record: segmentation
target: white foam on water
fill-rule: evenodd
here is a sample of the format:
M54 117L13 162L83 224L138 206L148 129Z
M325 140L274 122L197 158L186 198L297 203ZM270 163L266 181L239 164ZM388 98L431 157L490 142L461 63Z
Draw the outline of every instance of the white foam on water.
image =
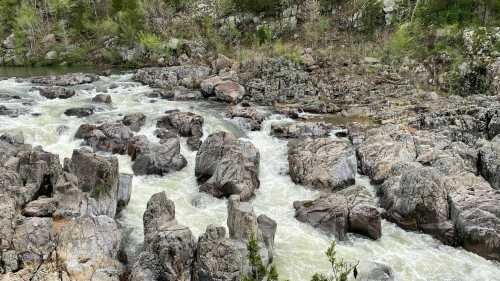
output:
M205 117L204 136L219 130L226 130L241 134L235 126L223 118L222 111L212 104L204 103L175 102L159 100L154 103L143 94L153 91L149 88L130 81L131 75L114 75L110 77L103 77L99 84L116 83L118 87L108 90L113 100L113 104L87 118L68 117L63 114L65 110L71 107L88 105L98 90L88 86L77 86L77 96L66 100L48 100L31 91L32 85L11 79L0 81L1 93L16 94L32 102L31 111L40 112L42 116L22 115L16 118L0 116L0 131L19 130L23 132L27 143L43 146L45 150L59 154L61 158L70 157L73 149L78 148L81 142L73 137L80 124L106 120L117 120L127 113L142 112L147 116L147 125L139 132L154 140L155 119L161 116L164 111L172 109L195 112ZM287 142L270 136L270 123L287 120L279 116L272 116L264 122L262 131L246 133L246 137L259 149L261 157L260 170L261 186L252 202L257 214L265 214L277 221L278 227L276 237L275 262L283 278L293 281L308 281L314 272L327 272L329 268L324 252L333 238L306 224L298 222L294 217L293 201L312 199L318 197L318 192L293 183L288 175ZM384 221L382 227L383 237L376 241L350 234L347 241L338 242L338 255L349 261L377 261L387 264L395 271L397 280L447 281L500 280L500 265L459 248L446 247L428 235L405 231L391 223ZM122 213L119 220L124 226L132 229L130 248L137 248L143 240L142 216L151 195L164 190L175 203L177 220L191 229L195 236L201 235L209 224L226 225L227 214L226 200L214 198L198 191L198 187L194 174L196 152L189 151L183 139L182 152L189 164L183 170L163 176L134 176L132 197L128 206ZM128 156L118 156L121 172L131 173L131 162ZM364 177L358 177L357 183L369 186L369 181ZM69 128L60 135L55 132L63 125Z

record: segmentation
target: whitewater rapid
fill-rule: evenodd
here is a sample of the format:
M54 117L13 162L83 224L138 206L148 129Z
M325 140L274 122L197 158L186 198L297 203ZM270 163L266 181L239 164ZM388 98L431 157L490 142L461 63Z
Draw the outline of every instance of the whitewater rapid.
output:
M219 130L230 131L253 142L261 153L260 176L261 186L252 202L257 214L265 214L277 221L278 227L275 242L275 261L282 277L294 281L308 281L314 272L326 272L329 267L324 253L332 238L306 224L298 222L294 217L293 201L311 199L318 196L317 192L293 183L287 173L288 168L286 141L269 136L271 123L285 121L283 116L273 115L264 122L262 130L257 132L243 132L228 120L224 119L222 107L207 102L175 102L163 100L153 100L144 96L153 89L130 81L131 75L112 75L90 85L77 86L77 96L67 100L48 100L38 95L37 91L30 91L33 85L11 79L0 81L0 95L18 95L21 99L0 99L0 103L10 108L29 109L29 113L16 117L0 116L0 131L23 131L26 143L43 146L45 150L59 154L61 160L71 156L72 150L80 146L80 141L72 138L80 124L109 120L119 120L127 113L142 112L147 116L147 122L139 134L143 134L154 140L155 119L159 117L167 110L176 109L198 113L205 118L204 137ZM500 264L487 260L465 250L445 246L428 235L405 231L391 223L382 221L382 238L376 241L350 234L347 241L339 242L338 254L348 261L375 261L389 265L395 272L396 280L449 281L500 280ZM183 170L163 176L138 176L133 178L133 191L131 201L118 220L130 232L129 251L139 248L143 239L142 216L151 195L165 190L169 198L175 202L177 220L191 229L196 237L204 232L207 225L212 224L225 226L227 216L226 201L199 192L194 173L196 152L189 151L183 139L181 149L189 164ZM117 88L107 89L113 100L112 106L101 106L102 110L86 118L67 117L63 113L67 108L89 105L91 98L111 84L115 84ZM118 156L121 172L132 173L129 156ZM358 183L369 186L368 179L359 176ZM66 126L60 135L61 126Z

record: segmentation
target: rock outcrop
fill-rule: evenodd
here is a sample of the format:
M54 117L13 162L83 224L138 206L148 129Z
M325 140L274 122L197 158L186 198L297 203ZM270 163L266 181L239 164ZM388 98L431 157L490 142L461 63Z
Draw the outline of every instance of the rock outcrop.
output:
M207 137L201 146L196 156L195 175L200 183L200 191L206 192L216 197L227 197L233 194L239 194L243 201L249 200L254 194L254 190L258 188L260 183L258 178L259 172L260 155L258 151L252 143L245 140L237 139L229 133L225 132L217 132Z
M291 140L288 144L288 157L290 176L295 183L302 184L313 188L332 191L344 188L350 185L354 184L357 167L356 155L353 146L346 142L334 140L326 138L306 138L304 139L297 139Z
M500 190L500 136L496 136L491 142L486 144L480 148L479 153L479 171L484 178L487 179L493 188Z
M74 73L68 74L57 76L34 77L30 79L31 83L48 85L57 86L73 86L82 84L91 83L100 80L98 76L93 74Z
M271 135L281 138L302 138L311 137L315 138L320 137L325 137L329 136L334 127L328 124L321 122L289 122L285 123L273 123L271 126Z
M164 68L156 67L139 69L134 76L133 79L149 86L167 89L171 89L177 86L183 86L191 89L198 88L201 82L210 75L211 68L203 66L173 66Z

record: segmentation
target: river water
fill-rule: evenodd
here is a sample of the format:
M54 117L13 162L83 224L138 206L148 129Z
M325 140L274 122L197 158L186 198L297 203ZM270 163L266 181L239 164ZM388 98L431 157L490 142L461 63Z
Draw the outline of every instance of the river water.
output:
M61 159L71 156L72 150L80 145L80 140L74 140L73 136L80 124L106 120L117 120L127 113L142 112L147 116L147 125L139 132L154 140L155 121L165 110L176 109L201 114L205 119L204 131L205 135L221 130L230 131L253 142L261 153L260 174L261 186L252 202L257 214L266 214L277 221L278 227L276 238L275 261L281 276L292 281L307 281L314 272L326 272L329 267L324 253L332 238L306 224L295 221L292 201L316 198L318 193L293 183L287 173L286 141L269 136L270 124L274 122L282 122L284 118L276 115L268 118L264 123L262 131L245 133L223 117L220 106L208 103L178 102L159 100L153 103L144 94L150 92L150 88L131 81L131 74L106 76L94 84L77 86L78 95L68 100L48 100L31 91L32 85L11 79L0 81L0 95L19 95L22 99L15 100L0 99L0 104L13 108L31 111L15 118L0 115L0 131L19 130L23 132L27 143L42 145L45 150L59 154ZM461 249L445 246L427 235L405 231L391 223L384 221L382 238L374 241L355 235L349 235L348 240L340 243L337 250L340 256L349 261L376 261L384 263L393 268L397 280L447 280L451 281L500 280L500 264L487 260ZM201 235L208 224L226 225L226 202L198 192L197 184L194 176L195 152L189 151L183 139L182 153L188 161L187 167L180 171L164 176L144 176L134 177L132 198L128 206L122 213L118 221L131 230L129 249L139 248L142 238L142 217L147 202L152 194L163 191L175 202L177 220L191 229L195 236ZM106 107L92 116L80 119L63 115L65 109L89 104L92 97L112 82L119 87L108 90L113 100L112 106ZM131 163L128 156L118 156L120 163L120 171L131 173ZM360 176L357 183L370 186L368 180ZM61 125L68 127L61 135L56 132Z

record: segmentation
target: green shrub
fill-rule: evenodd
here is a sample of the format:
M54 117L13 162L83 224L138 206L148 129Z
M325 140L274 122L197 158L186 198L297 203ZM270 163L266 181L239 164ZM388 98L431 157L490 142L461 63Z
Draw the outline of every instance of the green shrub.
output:
M192 2L192 0L163 0L167 6L168 6L172 8L176 11L180 11L186 9Z
M248 12L252 13L257 14L263 13L267 15L275 15L282 10L282 4L280 0L232 0L234 4L235 9L242 12Z
M258 40L259 44L261 44L261 45L272 41L273 37L273 33L271 27L267 25L260 25L259 27L258 25L256 32L256 36Z
M279 275L277 270L273 264L268 268L263 264L262 259L260 255L260 248L257 241L254 235L247 244L247 249L248 253L247 256L251 269L250 274L246 275L241 278L242 281L260 281L264 280L271 281L279 281Z
M311 281L347 281L352 272L355 279L357 276L357 265L360 263L353 264L346 262L341 258L337 258L336 246L336 242L337 241L333 240L329 248L327 249L326 254L331 265L332 271L329 276L324 274L317 273L312 277Z

